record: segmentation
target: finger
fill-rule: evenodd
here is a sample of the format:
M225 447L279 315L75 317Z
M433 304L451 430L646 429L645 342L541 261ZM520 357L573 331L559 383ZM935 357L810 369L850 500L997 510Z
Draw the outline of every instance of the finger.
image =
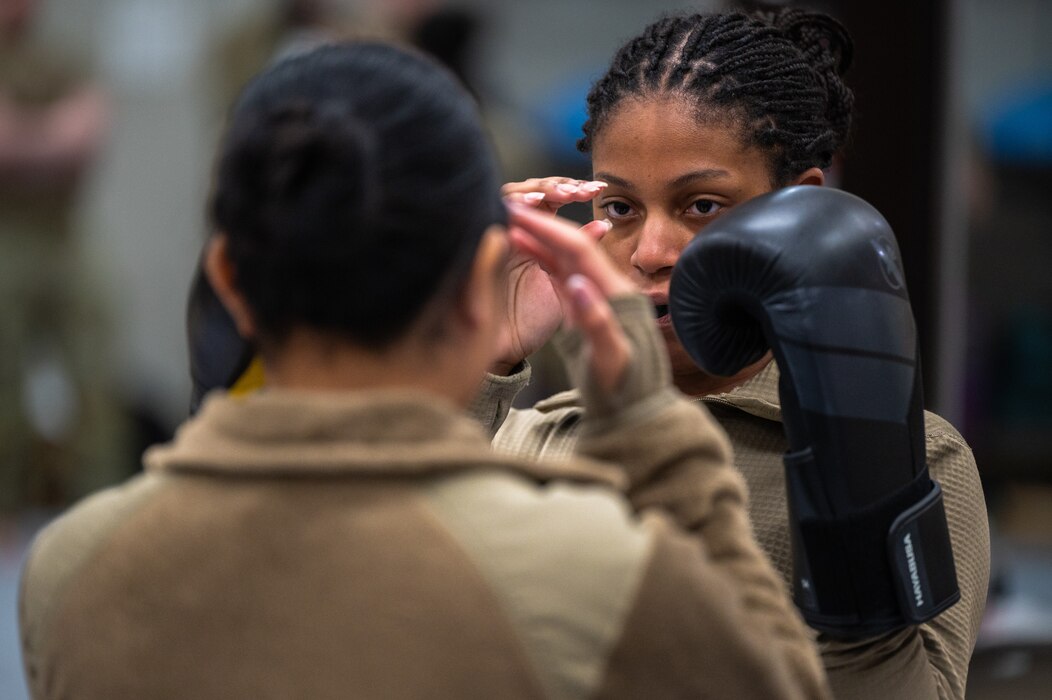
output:
M612 263L589 236L581 233L572 223L557 217L546 217L524 207L514 205L509 207L512 224L522 229L527 235L547 248L548 254L557 262L549 271L563 278L573 273L585 274L607 296L635 291L634 285L614 267Z
M574 178L556 176L551 177L537 178L531 178L521 181L505 183L501 188L501 195L506 195L514 193L521 193L535 191L547 191L553 189L561 184L574 185L579 185L585 182Z
M589 237L580 233L576 224L564 218L541 216L531 209L510 203L508 209L511 224L518 226L550 248L561 257L574 257L586 254L592 247Z
M509 241L515 250L536 261L547 273L559 275L559 262L557 258L547 246L523 229L514 226L508 230Z
M600 192L607 187L607 183L600 181L587 181L561 177L550 177L529 179L525 181L505 184L502 188L502 195L506 197L510 195L520 195L528 193L541 193L544 197L544 207L554 211L563 205L575 202L586 202L591 200Z
M545 193L545 197L550 201L566 203L577 202L589 202L607 187L607 183L599 181L579 181L568 183L559 183L547 186L539 190Z
M613 225L609 219L599 219L594 221L590 221L579 228L578 229L578 234L584 234L589 240L597 243L602 240L610 230Z
M520 228L523 236L532 239L532 249L544 259L552 274L564 278L575 272L585 274L599 285L607 293L608 282L613 282L617 274L610 263L597 248L594 241L580 232L572 222L556 217L543 217L523 207L509 207L512 224Z
M583 233L593 240L598 242L612 228L612 224L609 219L603 219L589 222L579 228L579 232Z
M630 362L631 346L620 324L600 290L583 275L570 275L565 284L565 294L570 300L573 319L584 335L589 345L589 363L593 378L604 391L612 392L619 387Z
M506 204L517 203L526 205L551 215L557 214L560 208L568 203L563 196L550 197L543 192L537 191L519 193L515 192L504 195L503 199Z
M514 192L503 195L504 202L524 204L528 206L537 207L542 206L546 195L542 192L532 191L530 192Z

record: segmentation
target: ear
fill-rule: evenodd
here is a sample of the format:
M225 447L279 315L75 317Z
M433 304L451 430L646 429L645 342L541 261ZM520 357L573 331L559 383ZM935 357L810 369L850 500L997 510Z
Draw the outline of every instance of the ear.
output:
M236 285L236 271L229 255L229 244L227 235L220 233L213 236L207 246L203 262L206 276L218 298L231 316L240 335L248 341L256 336L256 327L252 313L244 297Z
M825 182L825 175L824 171L816 167L812 167L800 174L790 185L807 185L822 186Z
M494 224L485 231L478 246L468 278L457 301L459 320L472 330L492 324L496 310L503 302L503 286L500 281L507 257L509 245L504 227Z

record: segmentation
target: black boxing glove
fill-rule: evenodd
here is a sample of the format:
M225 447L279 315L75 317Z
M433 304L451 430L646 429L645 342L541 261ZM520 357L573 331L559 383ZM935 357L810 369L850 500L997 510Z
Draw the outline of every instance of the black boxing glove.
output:
M195 413L206 393L213 389L232 387L248 367L255 355L255 349L238 334L234 321L216 295L199 262L191 288L187 309L187 330L192 391L190 413Z
M887 221L870 205L849 193L825 187L797 186L770 193L740 205L714 221L688 246L674 268L670 292L670 313L677 337L700 368L714 375L730 376L772 350L780 371L779 392L789 451L784 456L794 568L794 600L813 628L844 639L870 636L929 620L960 599L940 486L930 478L926 463L922 390L916 332L895 240Z

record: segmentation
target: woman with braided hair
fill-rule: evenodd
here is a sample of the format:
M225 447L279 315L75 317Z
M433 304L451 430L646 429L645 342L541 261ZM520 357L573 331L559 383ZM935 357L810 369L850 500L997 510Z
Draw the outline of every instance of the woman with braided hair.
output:
M608 72L595 83L588 97L588 116L578 148L592 157L593 181L551 177L504 185L504 196L554 213L565 203L591 201L595 220L583 230L597 237L612 261L650 297L669 355L676 385L686 394L701 398L727 431L750 492L750 517L759 541L788 583L792 564L782 457L786 450L778 392L778 370L769 354L730 377L713 376L697 368L675 336L668 311L670 276L683 249L705 226L732 208L759 195L791 185L824 185L827 171L849 136L854 98L841 77L852 59L852 42L844 27L826 15L795 9L760 14L728 13L669 16L654 23L616 52ZM961 600L930 621L885 634L846 640L820 634L818 639L836 698L963 698L970 656L984 607L989 571L989 536L984 501L973 456L960 434L944 420L929 412L924 416L927 459L932 476L942 484ZM509 410L513 397L529 381L528 355L542 346L561 322L560 301L542 269L522 258L510 269L507 313L514 331L506 353L494 367L475 408L500 448L515 453L559 458L570 453L581 432L582 405L573 391L548 398L529 410Z

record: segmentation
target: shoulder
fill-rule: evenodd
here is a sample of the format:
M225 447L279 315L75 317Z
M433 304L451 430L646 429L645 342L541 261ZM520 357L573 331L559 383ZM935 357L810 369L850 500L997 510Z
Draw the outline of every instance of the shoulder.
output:
M90 570L90 563L116 530L152 495L165 479L161 475L147 474L132 479L124 484L98 493L86 499L46 527L35 539L23 568L19 596L19 618L23 660L34 697L44 695L37 685L52 674L55 660L56 626L63 622L59 614L68 590L73 590L82 573Z
M65 589L116 529L142 504L146 502L164 480L163 475L145 474L134 478L122 485L105 490L87 498L43 529L33 542L22 573L21 610L24 622L39 628L46 626L48 616Z
M437 481L428 488L427 499L459 532L463 524L471 524L462 534L472 538L491 537L508 523L515 523L513 531L498 535L505 545L519 545L522 550L510 556L515 560L557 558L562 553L577 557L595 553L623 555L631 549L633 560L646 549L647 530L633 514L630 504L617 489L606 483L571 481L557 478L541 480L520 472L487 470L469 472ZM539 535L547 541L544 547L537 547Z
M468 473L434 482L424 496L427 505L473 563L496 596L539 674L542 683L554 696L591 696L603 675L608 649L614 644L633 605L637 588L649 561L653 538L650 529L635 518L627 501L610 487L555 481L539 483L520 474L488 471Z
M940 416L930 411L925 411L924 415L925 433L926 440L929 444L940 441L948 441L954 443L962 448L970 451L966 441L956 428L948 421Z

